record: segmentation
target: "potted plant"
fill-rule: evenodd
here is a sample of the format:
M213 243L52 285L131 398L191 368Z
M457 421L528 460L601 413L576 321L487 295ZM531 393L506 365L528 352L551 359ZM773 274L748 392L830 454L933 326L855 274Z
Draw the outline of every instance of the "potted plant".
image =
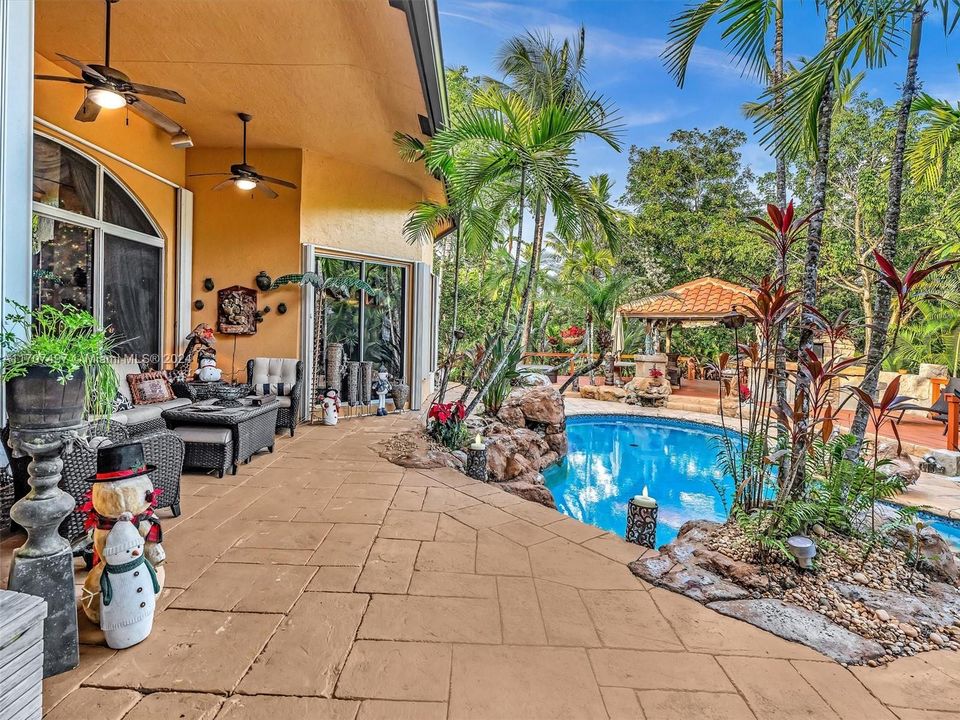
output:
M103 328L89 312L69 306L61 308L45 305L33 310L17 303L11 303L16 310L6 315L4 331L0 336L3 358L0 368L0 377L6 384L6 408L11 425L41 429L80 424L84 416L110 415L117 390L117 378L109 363L113 343Z
M569 347L574 347L579 345L582 343L585 333L584 328L572 324L570 327L560 332L561 340L563 344Z

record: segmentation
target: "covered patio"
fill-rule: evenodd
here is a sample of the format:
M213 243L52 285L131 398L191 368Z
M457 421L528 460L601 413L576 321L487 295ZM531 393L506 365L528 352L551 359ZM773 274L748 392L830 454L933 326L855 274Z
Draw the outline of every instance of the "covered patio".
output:
M285 717L353 719L656 718L683 719L704 713L717 718L811 717L840 719L945 717L960 704L960 670L950 650L927 653L880 668L845 668L805 647L781 639L635 578L626 567L643 549L573 519L448 470L406 470L381 460L375 445L417 421L410 414L305 430L295 438L278 439L277 453L259 455L235 477L183 476L183 515L174 519L161 510L168 552L167 581L151 638L119 653L104 646L101 634L82 619L80 667L44 681L44 709L53 720L162 718L252 720ZM4 563L13 544L3 543Z

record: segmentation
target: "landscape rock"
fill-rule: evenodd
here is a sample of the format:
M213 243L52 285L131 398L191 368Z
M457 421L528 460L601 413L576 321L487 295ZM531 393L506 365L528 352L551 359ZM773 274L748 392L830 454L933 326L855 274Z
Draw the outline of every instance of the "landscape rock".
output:
M563 427L565 417L563 399L558 390L552 387L536 387L534 388L514 390L504 403L498 415L503 415L505 408L509 414L509 409L515 407L519 409L526 423L531 423Z
M911 457L905 453L897 453L897 447L895 443L881 443L877 450L879 459L889 461L878 466L878 472L885 477L899 476L908 486L916 483L920 476L920 470Z
M711 602L706 606L725 615L742 620L788 640L802 643L842 663L851 664L863 664L882 657L886 654L884 647L875 641L864 638L830 621L819 613L774 599L762 598Z
M749 592L709 571L699 567L675 562L670 556L662 555L646 558L641 558L627 565L635 576L687 596L704 603L720 600L729 600L749 597Z
M626 397L627 393L623 388L605 385L581 385L580 391L582 397L589 399L611 402L618 402Z
M497 483L502 489L526 500L536 502L549 508L556 509L555 500L550 490L545 485L542 475L536 473L512 481Z
M548 376L542 373L530 372L524 372L520 379L524 386L531 387L548 387L552 386L552 382Z
M878 620L888 621L892 618L899 622L912 626L934 625L939 626L950 626L960 617L960 591L942 583L931 583L927 594L915 593L910 594L896 590L880 590L850 583L837 582L832 584L841 596L853 602L858 602L875 611Z
M950 375L947 365L927 363L920 363L918 374L921 378L933 379L931 378L944 378Z

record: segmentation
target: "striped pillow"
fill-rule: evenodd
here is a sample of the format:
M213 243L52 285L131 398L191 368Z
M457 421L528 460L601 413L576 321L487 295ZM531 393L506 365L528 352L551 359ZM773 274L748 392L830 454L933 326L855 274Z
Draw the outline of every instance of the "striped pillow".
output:
M283 396L288 396L292 391L293 385L280 382L281 383L270 383L256 384L254 387L254 394L258 396L270 395Z

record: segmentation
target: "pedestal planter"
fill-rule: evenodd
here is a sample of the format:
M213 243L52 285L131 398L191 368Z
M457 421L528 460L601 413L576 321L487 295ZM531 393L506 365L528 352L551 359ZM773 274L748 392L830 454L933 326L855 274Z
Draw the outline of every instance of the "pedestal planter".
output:
M83 370L76 371L71 379L61 383L61 377L45 366L37 365L28 367L26 375L8 380L6 387L6 409L11 427L44 429L76 425L80 424L84 409L84 391L85 375Z
M43 366L30 366L26 375L9 380L6 387L6 408L10 423L9 443L15 457L32 457L28 467L31 492L12 506L9 516L26 531L28 536L24 544L13 552L7 589L36 596L47 602L47 612L43 634L44 649L43 676L54 675L76 667L79 661L76 607L72 547L58 531L59 524L75 507L74 499L59 488L63 463L61 455L71 449L74 441L84 429L84 373L78 370L71 379L61 383L58 376Z

